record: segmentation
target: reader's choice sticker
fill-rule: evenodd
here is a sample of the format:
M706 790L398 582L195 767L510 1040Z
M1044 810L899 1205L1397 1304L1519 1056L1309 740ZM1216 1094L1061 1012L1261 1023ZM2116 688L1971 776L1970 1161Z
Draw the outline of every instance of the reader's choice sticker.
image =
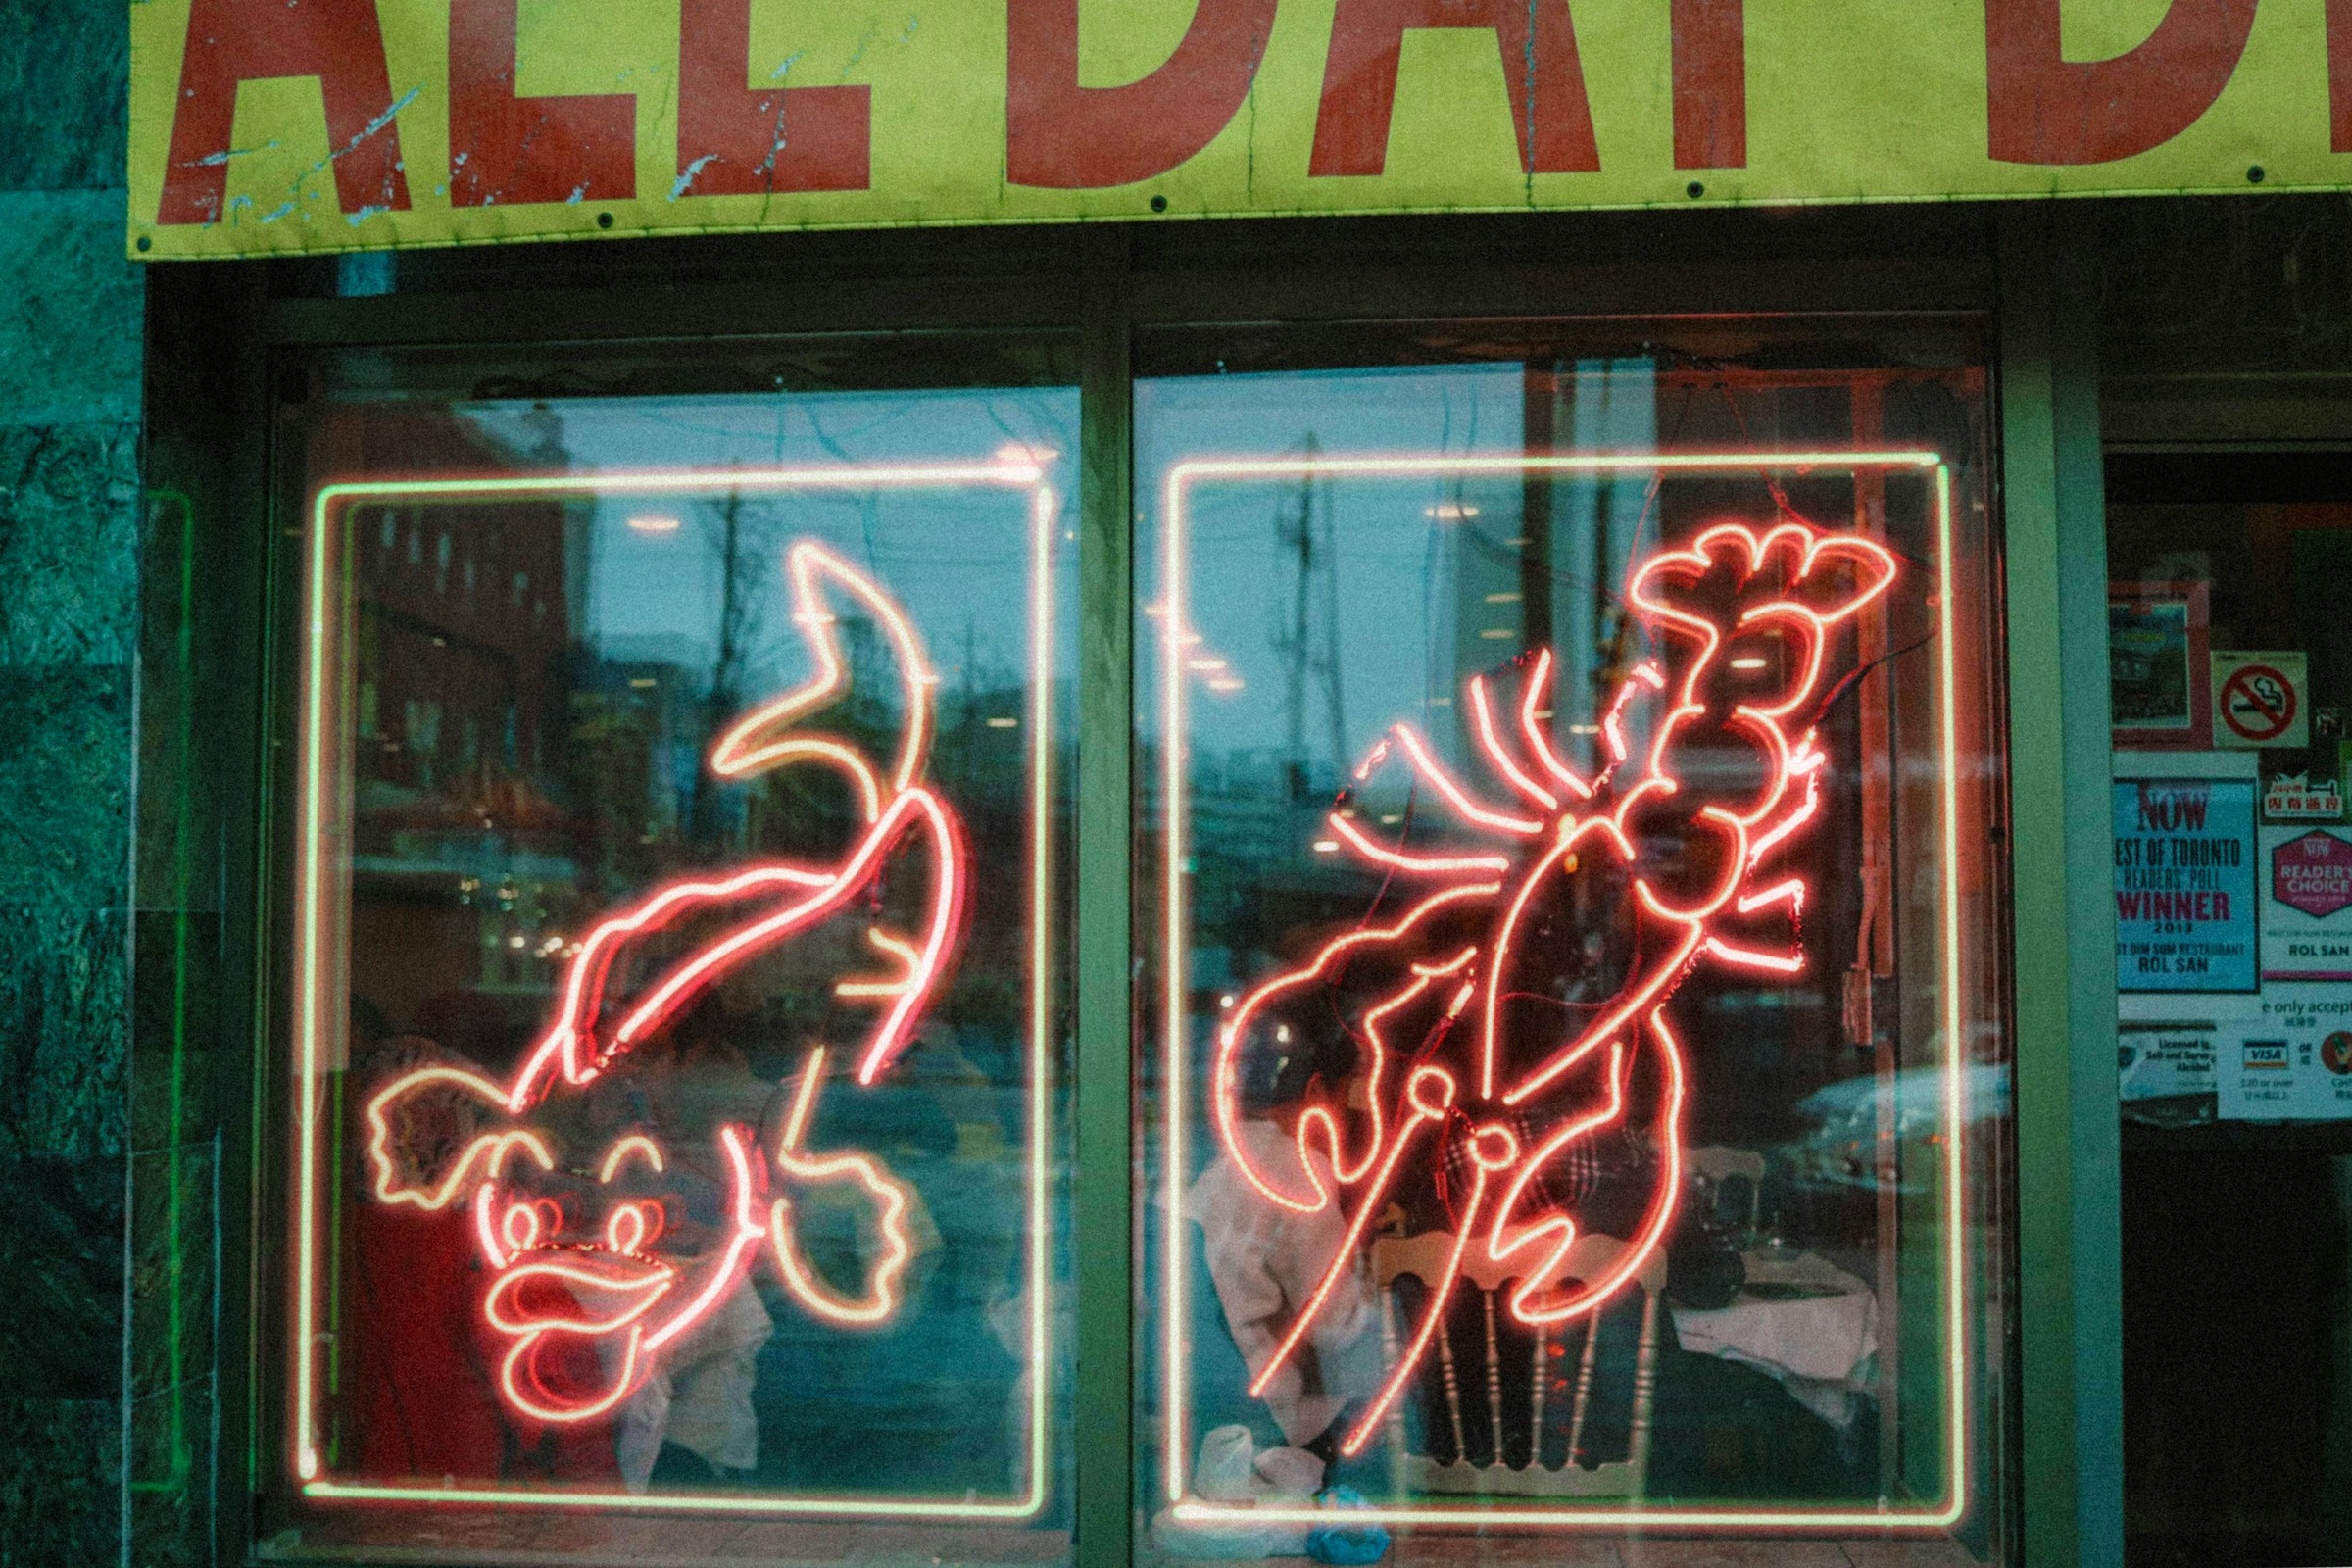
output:
M2352 830L2285 825L2261 830L2263 896L2261 906L2261 967L2266 980L2352 980Z

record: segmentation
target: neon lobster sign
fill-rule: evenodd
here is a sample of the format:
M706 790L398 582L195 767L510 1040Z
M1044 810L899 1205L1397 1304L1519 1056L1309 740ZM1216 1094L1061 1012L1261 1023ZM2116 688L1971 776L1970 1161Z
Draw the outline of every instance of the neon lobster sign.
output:
M1470 845L1430 852L1377 837L1344 800L1327 823L1342 853L1409 890L1402 914L1343 936L1247 992L1218 1028L1209 1094L1214 1130L1226 1154L1268 1203L1308 1214L1336 1206L1347 1215L1346 1242L1252 1383L1253 1396L1268 1388L1329 1306L1406 1164L1468 1171L1446 1264L1381 1387L1340 1444L1359 1453L1420 1366L1471 1249L1518 1274L1508 1310L1530 1328L1596 1311L1639 1272L1670 1231L1679 1188L1686 1061L1671 1016L1676 990L1702 965L1792 976L1804 966L1797 929L1808 888L1794 854L1818 813L1825 761L1807 713L1820 692L1833 629L1890 589L1898 561L1870 539L1787 520L1769 528L1718 523L1636 569L1627 600L1660 644L1656 658L1633 667L1602 713L1600 768L1588 778L1558 757L1545 730L1555 672L1548 649L1523 662L1515 702L1475 676L1464 691L1472 738L1493 778L1487 792L1456 779L1414 726L1396 723L1355 770L1359 787L1393 766L1433 797ZM1656 1185L1630 1246L1598 1280L1562 1279L1578 1221L1545 1202L1544 1173L1580 1142L1628 1120L1639 1058L1654 1060ZM1360 1131L1327 1090L1313 1091L1287 1130L1298 1158L1268 1169L1241 1135L1239 1082L1247 1062L1335 1007L1359 1049ZM1635 958L1606 1000L1573 1008L1551 990L1579 883L1609 866L1630 890ZM1638 710L1649 717L1645 749L1628 737ZM1679 845L1671 860L1646 847Z
M784 1290L816 1318L848 1329L893 1318L912 1250L905 1221L910 1190L870 1153L811 1152L808 1133L828 1069L828 1047L812 1048L772 1149L748 1125L721 1125L713 1134L719 1220L708 1242L690 1250L663 1245L671 1217L662 1187L675 1154L641 1128L622 1133L589 1160L597 1175L551 1199L539 1179L559 1169L551 1132L527 1119L550 1096L581 1092L743 965L824 927L846 926L870 954L874 971L836 982L833 997L871 1015L848 1060L857 1085L873 1086L897 1061L954 961L967 894L968 861L956 813L925 780L937 682L919 638L900 606L873 580L819 544L804 539L786 553L794 618L815 657L809 680L747 714L721 737L707 760L712 773L736 781L802 764L829 769L846 781L859 823L837 857L818 864L761 860L720 878L675 882L602 919L569 959L555 1015L513 1077L501 1082L450 1064L417 1067L379 1087L366 1104L368 1168L373 1199L387 1204L466 1211L489 1282L480 1302L485 1325L506 1344L496 1376L503 1401L520 1417L568 1424L605 1416L642 1387L669 1350L742 1287L759 1258L769 1259ZM887 764L803 722L850 695L835 605L847 602L876 625L901 677L902 735ZM857 1187L871 1216L871 1259L859 1292L842 1292L811 1265L801 1245L796 1194L826 1185ZM423 1174L407 1169L400 1152L403 1119L452 1096L492 1124ZM580 1387L583 1364L600 1369L593 1386Z

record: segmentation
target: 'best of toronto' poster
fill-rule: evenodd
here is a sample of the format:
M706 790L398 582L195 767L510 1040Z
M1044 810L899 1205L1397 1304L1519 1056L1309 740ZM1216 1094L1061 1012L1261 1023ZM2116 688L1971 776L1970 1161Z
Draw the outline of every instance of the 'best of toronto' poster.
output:
M2119 990L2144 992L2251 992L2258 987L2254 780L2119 780L2113 788Z

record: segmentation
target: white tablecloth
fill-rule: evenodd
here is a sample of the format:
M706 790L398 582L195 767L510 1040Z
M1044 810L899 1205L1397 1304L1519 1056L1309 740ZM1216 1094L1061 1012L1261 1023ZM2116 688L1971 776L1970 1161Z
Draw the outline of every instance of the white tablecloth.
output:
M1783 1383L1799 1401L1840 1429L1852 1422L1862 1386L1858 1380L1877 1348L1878 1300L1867 1284L1811 1252L1777 1257L1751 1252L1744 1258L1749 1285L1797 1288L1812 1293L1786 1298L1757 1295L1744 1287L1731 1305L1714 1311L1673 1307L1674 1325L1683 1348L1755 1366Z

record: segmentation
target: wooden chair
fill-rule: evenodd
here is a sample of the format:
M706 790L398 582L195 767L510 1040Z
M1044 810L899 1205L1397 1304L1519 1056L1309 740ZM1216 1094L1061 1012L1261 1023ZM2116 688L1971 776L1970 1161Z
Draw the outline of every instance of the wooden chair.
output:
M1705 1146L1687 1150L1684 1154L1685 1168L1704 1182L1709 1203L1716 1200L1726 1182L1735 1178L1743 1178L1749 1183L1747 1230L1752 1233L1761 1228L1761 1195L1767 1165L1761 1152L1725 1146Z
M1594 1313L1536 1329L1527 1398L1531 1435L1527 1464L1513 1467L1505 1458L1503 1372L1497 1316L1507 1314L1507 1282L1522 1273L1518 1261L1500 1268L1486 1261L1482 1248L1466 1249L1458 1289L1476 1293L1483 1318L1485 1403L1492 1429L1492 1461L1473 1463L1465 1430L1460 1376L1448 1324L1433 1337L1455 1457L1445 1461L1409 1450L1404 1409L1410 1398L1396 1400L1386 1420L1393 1485L1399 1492L1558 1497L1638 1497L1645 1493L1655 1406L1658 1323L1667 1270L1664 1247L1656 1248L1626 1287L1642 1298L1633 1383L1628 1456L1588 1469L1576 1461L1588 1434L1600 1357ZM1455 1239L1447 1232L1431 1232L1409 1237L1376 1237L1369 1259L1381 1305L1384 1351L1393 1366L1402 1339L1394 1285L1407 1275L1425 1283L1442 1276ZM1580 1333L1583 1343L1573 1391L1565 1463L1555 1469L1543 1462L1548 1355L1555 1337ZM1621 1260L1630 1244L1605 1236L1580 1236L1549 1285L1597 1278Z

